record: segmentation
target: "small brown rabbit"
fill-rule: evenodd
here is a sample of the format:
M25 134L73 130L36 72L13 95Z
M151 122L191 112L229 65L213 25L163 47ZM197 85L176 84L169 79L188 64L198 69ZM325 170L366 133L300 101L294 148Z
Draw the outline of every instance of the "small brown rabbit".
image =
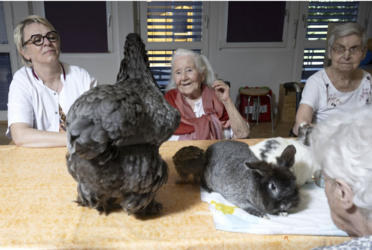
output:
M176 169L180 177L180 179L176 181L176 184L184 184L189 182L188 177L193 174L193 183L195 184L200 182L201 175L203 174L206 164L206 157L205 152L201 149L197 147L193 146L187 146L189 147L184 147L179 150L173 157L173 161Z

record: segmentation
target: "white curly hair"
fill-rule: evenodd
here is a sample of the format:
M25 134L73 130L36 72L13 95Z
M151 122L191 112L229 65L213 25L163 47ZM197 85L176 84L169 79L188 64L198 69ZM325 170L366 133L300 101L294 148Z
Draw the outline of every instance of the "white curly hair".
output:
M334 116L327 120L317 125L310 136L311 153L315 162L321 166L323 170L330 178L342 180L348 184L353 191L353 202L360 210L365 217L372 219L372 131L371 127L372 121L372 107L368 106L363 108L358 108L344 114Z
M200 74L204 74L204 79L203 83L211 87L214 81L216 81L215 75L210 63L206 57L193 51L192 50L179 48L180 49L177 49L173 56L171 64L171 75L169 83L166 89L166 91L177 88L177 86L174 79L174 74L173 70L174 64L175 59L180 56L190 56L193 58L195 65L196 69Z

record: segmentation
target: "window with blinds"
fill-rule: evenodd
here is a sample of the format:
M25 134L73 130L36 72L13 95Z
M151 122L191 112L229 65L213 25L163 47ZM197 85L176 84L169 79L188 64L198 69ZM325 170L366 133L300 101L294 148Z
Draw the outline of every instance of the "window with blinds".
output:
M170 77L171 73L171 64L172 56L174 52L174 50L163 51L159 51L151 50L153 51L148 51L148 53L150 64L150 68L152 72L154 77L162 91L164 93L165 88L169 82Z
M309 1L309 5L307 25L306 39L310 41L321 40L326 40L327 36L328 23L333 22L337 23L356 22L357 18L359 3L358 1ZM311 75L323 68L323 64L326 48L305 48L304 53L303 68L302 73L301 82L306 82Z
M157 1L156 2L147 2L147 28L148 42L192 42L201 41L202 37L202 26L203 6L202 1L165 2Z
M203 6L203 1L176 1L172 2L168 1L159 1L153 2L149 1L146 8L147 14L147 41L151 43L159 43L163 42L170 43L184 42L189 43L198 42L202 42ZM171 74L171 61L176 47L169 47L169 50L148 50L150 64L150 68L157 82L163 91L169 82ZM201 54L201 49L195 51Z
M150 64L150 68L153 74L155 79L160 87L164 94L164 90L168 84L171 76L171 65L172 57L175 51L176 50L159 51L161 50L149 50L148 53ZM200 54L202 50L193 50L196 52Z
M320 70L323 68L324 57L325 53L325 49L313 48L305 48L304 51L303 69L302 74L302 78L301 82L306 82L306 81L311 75Z
M343 23L350 22L356 22L358 7L359 2L349 1L309 1L309 8L307 25L306 40L326 40L327 34L328 23L331 22Z

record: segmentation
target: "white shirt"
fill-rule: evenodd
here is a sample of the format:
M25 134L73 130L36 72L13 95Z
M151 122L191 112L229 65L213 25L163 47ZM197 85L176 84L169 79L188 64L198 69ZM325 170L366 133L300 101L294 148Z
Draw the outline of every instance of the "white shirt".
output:
M59 104L66 115L74 102L79 96L88 90L98 85L97 80L89 75L87 71L81 68L64 63L61 63L61 80L63 87L59 94L53 90L44 85L43 81L39 78L32 68L24 67L17 71L14 75L9 89L8 108L8 129L6 133L7 137L12 138L9 128L12 123L26 123L39 130L59 132Z
M325 69L322 69L310 77L305 85L302 95L301 103L307 104L313 108L314 112L312 122L316 124L317 123L326 120L329 116L340 113L346 112L354 108L372 104L371 103L372 96L371 94L372 84L371 75L363 70L363 77L359 86L356 90L349 92L340 92L334 87L327 75Z
M201 99L194 103L194 108L193 110L195 114L196 118L198 118L205 114L203 106L202 99L200 98ZM228 129L224 129L223 132L223 139L231 139L233 136L233 132L231 128L231 127ZM171 141L178 141L180 136L178 135L174 135L168 140Z

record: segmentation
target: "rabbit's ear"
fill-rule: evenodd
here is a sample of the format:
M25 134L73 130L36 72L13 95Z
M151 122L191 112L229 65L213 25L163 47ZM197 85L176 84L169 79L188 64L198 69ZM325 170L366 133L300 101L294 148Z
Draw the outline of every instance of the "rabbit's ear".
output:
M251 170L255 171L261 175L262 177L264 174L260 169L260 164L251 163L247 162L245 162L246 167L250 169Z
M295 147L292 145L288 145L290 146L287 146L281 155L281 156L276 158L278 167L286 167L288 168L293 166L295 161L295 157L296 151Z

